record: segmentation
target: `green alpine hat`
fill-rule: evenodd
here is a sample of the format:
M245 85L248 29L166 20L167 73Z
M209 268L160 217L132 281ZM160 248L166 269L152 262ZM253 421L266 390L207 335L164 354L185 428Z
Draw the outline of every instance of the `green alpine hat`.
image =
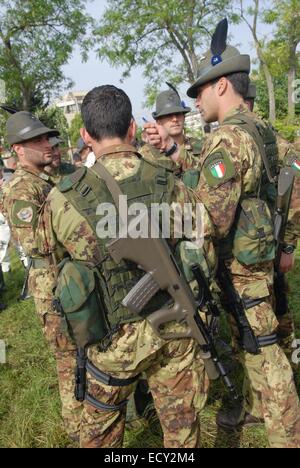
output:
M251 82L249 85L248 90L246 97L246 101L248 99L256 99L257 93L256 85L255 84Z
M174 86L167 82L166 84L171 88L166 91L161 92L157 97L156 104L156 111L153 112L152 115L155 120L160 117L178 113L184 113L184 114L188 113L192 110L185 105L184 101L182 101L180 97L178 92Z
M43 124L39 119L32 114L28 112L24 111L20 111L10 116L6 124L6 128L7 140L10 145L18 143L24 142L33 138L44 135L49 134L49 136L59 136L59 130L50 129Z
M197 91L199 87L214 80L233 73L242 72L250 73L250 55L243 55L234 47L227 45L228 23L226 18L219 23L213 36L210 49L201 60L200 67L198 71L198 80L187 90L187 95L192 98L197 98Z

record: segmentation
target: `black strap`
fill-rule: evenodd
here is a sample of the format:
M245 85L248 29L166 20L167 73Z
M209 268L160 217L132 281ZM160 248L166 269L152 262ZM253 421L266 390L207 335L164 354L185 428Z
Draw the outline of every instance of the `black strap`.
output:
M258 337L257 338L259 345L260 348L271 346L278 343L278 337L276 333L273 333L275 334Z
M104 411L119 411L123 409L126 404L127 404L128 400L125 400L118 405L109 405L101 402L96 399L90 395L86 393L85 397L85 401L96 408L101 410Z
M119 387L123 387L131 385L139 379L140 375L127 379L121 379L113 377L103 372L92 364L91 361L87 360L86 365L86 370L98 381L108 386Z
M266 298L258 299L254 299L251 298L247 299L242 299L246 310L248 310L254 307L258 306L265 301Z

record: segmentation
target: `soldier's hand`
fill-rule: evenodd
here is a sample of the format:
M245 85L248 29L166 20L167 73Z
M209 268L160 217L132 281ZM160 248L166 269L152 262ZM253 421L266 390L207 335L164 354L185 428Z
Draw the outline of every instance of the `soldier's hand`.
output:
M288 273L289 272L294 268L295 262L295 255L293 254L286 254L283 252L282 251L280 262L280 267L279 265L280 272L284 273Z
M174 143L173 139L169 136L165 128L157 123L146 123L144 126L144 130L148 143L163 152L169 149Z

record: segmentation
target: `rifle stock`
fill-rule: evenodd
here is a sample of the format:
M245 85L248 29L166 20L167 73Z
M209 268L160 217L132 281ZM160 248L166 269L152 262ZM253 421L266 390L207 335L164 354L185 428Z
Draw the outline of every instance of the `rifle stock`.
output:
M236 392L219 360L209 333L199 314L196 300L187 282L175 260L166 241L160 238L132 238L129 225L128 237L121 236L107 245L110 254L117 264L122 260L127 260L136 263L141 269L145 271L145 275L130 292L123 301L123 305L134 311L139 313L158 290L167 291L174 302L174 306L162 308L149 315L147 319L156 333L163 339L193 338L201 347L201 355L208 375L211 380L215 380L222 376L231 393L236 397ZM184 332L163 334L161 327L171 321L175 321L187 327Z

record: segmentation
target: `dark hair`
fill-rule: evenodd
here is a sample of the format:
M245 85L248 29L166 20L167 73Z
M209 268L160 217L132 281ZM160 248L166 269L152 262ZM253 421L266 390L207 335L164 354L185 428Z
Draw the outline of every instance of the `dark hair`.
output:
M236 73L233 73L226 76L226 77L230 82L232 85L235 92L243 97L243 99L246 99L248 92L250 81L249 75L245 72L240 72Z
M85 97L82 104L81 112L85 128L92 138L99 141L105 138L112 138L116 137L124 139L128 131L132 117L132 106L129 98L124 91L111 85L106 85L94 88Z

